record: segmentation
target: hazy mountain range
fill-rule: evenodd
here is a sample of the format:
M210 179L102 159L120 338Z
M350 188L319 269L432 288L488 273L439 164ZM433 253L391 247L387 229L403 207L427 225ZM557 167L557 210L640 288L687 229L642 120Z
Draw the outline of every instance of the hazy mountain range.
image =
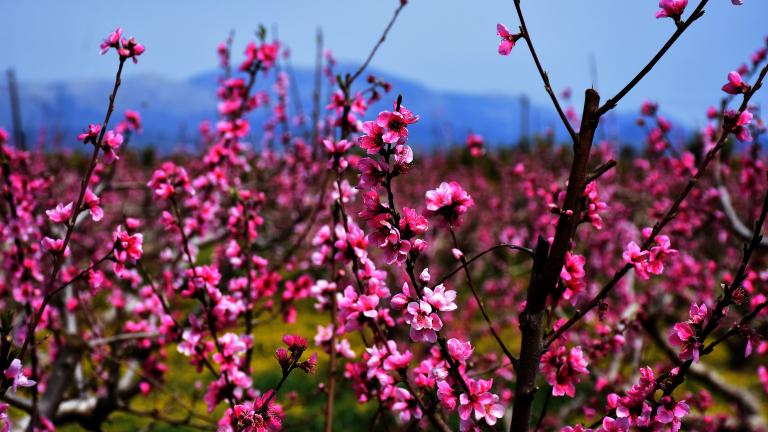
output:
M370 72L393 83L393 91L369 110L368 117L373 118L381 109L389 109L397 94L402 93L407 107L421 116L421 121L410 129L413 145L433 149L461 143L469 130L483 135L490 146L515 144L526 132L534 134L553 129L559 138L565 134L551 105L526 104L522 95L456 93L433 90L426 84L371 70ZM154 146L165 151L196 141L198 124L204 120L216 120L216 102L215 94L219 71L211 71L181 81L155 75L132 75L124 79L118 96L116 114L119 118L126 108L139 110L144 120L144 133L133 141L139 145ZM34 143L43 129L48 143L54 135L59 135L64 146L76 144L75 135L90 122L102 121L112 83L111 78L89 80L36 83L27 83L20 77L20 94L24 128L29 143ZM630 112L618 112L605 119L601 135L616 138L623 143L637 145L643 141L643 129L636 125L637 114L635 110ZM296 88L290 95L300 94L301 107L307 116L311 115L314 72L311 68L298 67L292 70L292 82ZM10 130L11 121L7 87L4 82L0 94L0 124ZM275 76L260 76L257 87L272 86ZM262 108L252 118L257 126L266 116ZM324 78L323 102L327 100L328 85ZM295 113L296 105L294 101L289 108ZM353 68L342 65L336 71ZM685 133L685 128L676 128L681 135ZM359 84L364 85L364 75Z

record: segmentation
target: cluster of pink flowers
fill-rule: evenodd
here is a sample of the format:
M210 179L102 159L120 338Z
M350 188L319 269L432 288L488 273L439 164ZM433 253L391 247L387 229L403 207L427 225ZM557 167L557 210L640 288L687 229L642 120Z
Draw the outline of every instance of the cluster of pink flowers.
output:
M674 256L679 252L671 247L671 243L669 237L665 235L657 235L654 239L654 243L649 250L644 250L633 241L628 244L623 254L623 258L625 262L633 266L636 273L641 279L648 279L650 274L659 275L664 271L664 264L670 256ZM652 232L652 228L643 228L643 237L649 238Z
M548 350L542 357L541 362L541 369L547 381L552 387L552 396L562 396L566 395L570 397L575 397L575 384L580 383L580 375L588 375L589 372L587 368L588 363L584 356L580 347L574 347L568 350L562 345L555 349Z
M111 49L115 49L122 60L130 59L135 63L137 63L137 57L145 52L145 46L139 43L132 37L127 39L122 36L123 30L119 27L111 33L104 40L100 46L101 54L106 54Z
M765 131L758 107L745 103L740 110L728 110L730 99L748 99L760 85L746 82L767 62L765 46L727 78L721 108L709 109L701 139L683 149L669 133L675 130L653 101L641 104L639 125L648 127L646 145L632 161L618 154L615 136L594 144L583 168L599 166L575 193L562 185L572 154L546 133L529 148L498 152L486 148L482 136L471 132L456 153L424 157L411 138L420 118L397 99L390 108L368 118L370 110L393 86L377 76L336 75L332 52L322 54L317 76L328 89L328 102L316 101L312 122L295 105L286 47L261 28L238 62L232 60L231 39L216 48L223 73L218 81L216 117L199 125L199 153L176 152L155 163L155 154L126 152L130 140L142 131L142 115L129 109L115 127L109 119L91 124L77 136L93 154L85 168L79 156L49 155L9 145L9 134L0 128L0 305L14 314L0 320L0 364L5 374L1 388L38 431L73 422L98 426L137 397L171 397L182 406L141 413L152 421L222 431L272 431L300 427L318 394L327 404L327 428L353 428L331 410L346 390L360 402L378 406L370 428L496 430L545 382L549 387L537 428L551 430L574 418L593 426L564 426L563 431L681 430L684 420L695 430L753 429L756 414L737 416L720 413L723 404L735 403L739 412L752 410L749 400L732 402L717 392L681 387L691 367L702 368L713 345L741 353L743 344L719 344L731 335L746 339L746 361L768 393L767 342L761 332L768 312L763 248L741 249L746 235L737 217L761 217L752 197L765 193L765 165L758 139ZM117 28L101 45L102 52L118 51L118 76L130 58L135 63L145 48ZM658 17L669 17L684 31L687 1L661 0ZM193 389L175 395L180 357L196 375ZM499 23L499 54L508 55L527 29L515 34ZM535 356L505 344L532 336L531 327L538 331ZM0 430L11 430L17 412L0 403ZM560 113L566 126L580 125L580 114L571 106ZM752 256L731 275L719 262ZM297 328L313 327L316 353ZM729 142L728 155L717 155L728 134L749 145ZM550 278L550 291L541 299L531 290ZM720 162L715 176L698 168L711 160ZM263 335L281 326L282 344ZM291 392L295 380L307 380L298 387L317 391ZM45 402L54 397L63 401L52 411ZM629 359L653 367L624 367ZM690 195L672 202L678 188ZM201 401L209 414L193 412ZM639 280L621 278L632 269ZM686 306L689 319L676 323ZM655 329L659 323L674 323L670 329ZM526 374L532 393L523 393ZM651 219L659 222L637 234ZM119 98L112 94L108 114ZM739 391L724 393L737 400Z
M686 321L675 324L669 335L669 340L672 345L681 347L680 358L683 361L692 360L699 362L699 349L701 344L698 340L698 331L707 320L709 313L706 304L699 305L692 303L690 310L690 319Z

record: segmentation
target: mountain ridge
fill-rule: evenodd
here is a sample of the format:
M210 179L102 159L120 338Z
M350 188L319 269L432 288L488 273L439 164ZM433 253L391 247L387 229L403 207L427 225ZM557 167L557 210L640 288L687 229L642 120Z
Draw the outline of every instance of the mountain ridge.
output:
M510 145L519 141L525 129L535 134L551 128L559 140L567 137L552 106L528 103L528 125L523 125L523 95L479 94L435 90L420 82L371 69L369 73L391 82L393 91L369 109L367 118L373 118L380 110L389 109L397 94L405 95L405 105L421 117L419 125L411 128L411 141L432 150L463 142L468 131L482 134L490 147ZM216 89L220 71L213 70L196 74L186 79L171 79L158 74L134 74L128 79L124 79L116 103L116 116L126 109L135 109L141 113L144 121L144 133L133 140L139 146L154 146L165 152L191 141L200 122L216 119ZM75 135L90 122L100 121L112 84L111 78L45 82L21 82L19 88L24 128L30 143L43 126L49 135L56 134L63 137L63 146L73 146L76 142ZM610 115L610 135L616 135L621 143L636 146L642 143L645 131L636 124L637 113L619 111ZM305 66L291 69L292 84L297 83L304 115L311 116L311 95L314 85L314 70ZM0 125L10 127L10 110L5 91L0 97ZM256 88L271 89L275 75L259 75ZM266 119L267 113L261 108L250 117L254 123L253 133L258 133L258 125ZM687 136L686 129L674 121L678 137ZM351 64L339 64L335 71L355 70ZM327 81L325 76L323 100L327 100Z

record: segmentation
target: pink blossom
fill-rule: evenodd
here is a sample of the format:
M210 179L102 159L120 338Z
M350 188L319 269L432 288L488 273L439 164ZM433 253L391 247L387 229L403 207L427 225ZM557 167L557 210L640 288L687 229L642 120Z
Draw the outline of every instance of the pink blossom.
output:
M452 338L447 341L448 351L451 356L455 359L460 362L465 362L471 355L474 349L469 341L464 342L456 338Z
M654 101L644 100L641 106L641 111L642 115L647 116L655 116L658 110L658 103Z
M458 226L461 224L461 216L467 212L469 208L473 206L474 202L469 194L456 182L442 182L437 189L431 190L426 192L426 208L423 214L428 217L443 216L449 225Z
M14 393L19 386L24 387L30 387L35 385L37 381L30 380L24 373L21 361L18 359L14 358L11 362L9 366L4 372L5 378L12 380L11 388Z
M395 393L395 402L392 406L393 411L399 412L399 417L403 422L407 422L414 418L418 419L422 417L423 413L418 403L412 395L405 389L397 386L394 391Z
M394 341L388 341L389 351L388 349L389 354L383 362L383 366L384 370L390 371L407 370L408 365L413 358L413 354L408 350L403 351L402 353L398 351L396 344L389 344Z
M426 233L429 227L427 219L421 215L414 209L407 207L403 207L399 227L404 236L408 237L417 236Z
M585 189L584 195L587 199L587 206L586 210L587 214L586 216L594 228L600 230L603 228L603 220L599 213L608 207L607 203L601 201L598 191L597 183L593 181L588 184Z
M724 123L736 137L741 142L752 142L752 136L749 127L747 127L751 122L753 118L753 114L747 109L740 113L738 111L730 110L724 114Z
M456 296L456 291L452 290L446 290L444 285L440 284L433 289L426 287L423 290L423 299L436 309L440 311L452 311L457 309L457 306L455 302Z
M674 402L673 398L666 396L661 399L661 404L658 408L654 420L662 424L671 424L671 432L678 432L681 428L682 422L682 418L689 413L690 409L685 401Z
M64 206L61 203L57 204L55 208L50 210L46 210L46 213L51 221L55 223L65 223L71 216L74 203L70 202Z
M399 264L403 263L407 258L411 248L411 242L402 238L399 230L385 221L378 229L369 235L369 240L383 250L386 264L398 263Z
M763 390L767 395L768 393L768 368L764 365L762 365L758 367L758 378L760 383L762 384Z
M53 252L61 252L64 246L64 239L55 239L48 237L44 237L41 242L44 249Z
M561 270L560 277L566 286L566 290L564 294L564 299L572 299L584 290L585 284L583 279L585 275L584 267L586 260L584 256L572 254L571 252L566 252L565 264Z
M377 227L382 225L390 219L390 215L388 205L381 202L379 194L376 190L368 190L362 194L363 206L358 215L372 226ZM401 231L403 223L401 220Z
M172 162L164 162L159 169L155 170L150 181L146 185L153 190L155 196L161 199L165 200L169 199L180 191L193 192L189 177L185 168L178 166Z
M78 135L78 140L82 141L86 144L88 143L97 144L98 139L101 128L101 124L89 124L87 131L82 133Z
M502 39L498 47L498 53L505 56L510 54L516 42L521 36L521 34L512 34L505 25L499 23L497 26L497 35Z
M479 420L484 419L487 424L493 426L499 418L502 418L504 414L504 408L499 402L499 397L490 392L493 380L469 379L469 394L463 392L459 398L459 415L462 420L468 420L473 410L475 420Z
M668 236L664 235L658 235L654 241L654 245L650 250L648 256L648 261L646 265L646 270L650 273L658 275L662 274L664 267L664 263L668 257L677 255L678 251L671 248L671 243Z
M386 165L374 160L370 158L363 158L359 160L357 167L360 172L360 180L358 186L361 189L377 189L382 187L387 174L388 169Z
M675 21L679 21L687 5L688 0L660 0L659 5L660 10L656 14L656 18L664 18L666 17L674 19Z
M642 279L647 279L649 278L647 270L648 251L641 250L639 246L633 241L627 245L627 249L623 253L623 258L625 262L633 266L637 275Z
M552 396L559 396L567 395L570 397L575 397L575 384L580 382L580 375L588 375L587 367L588 363L582 353L581 347L577 346L567 351L565 346L561 346L554 350L547 351L541 358L541 365L542 372L548 382L552 387Z
M253 403L249 402L236 405L234 411L230 414L236 419L236 423L240 425L244 425L240 432L275 432L282 429L282 410L278 407L274 405L274 399L270 391L259 397ZM225 416L222 427L231 427L231 421Z
M131 234L124 229L122 225L118 225L113 233L115 265L114 265L115 273L122 277L127 262L134 262L142 257L143 249L143 238L142 234Z
M394 150L394 167L397 174L407 172L410 168L413 161L413 152L410 146L403 144L397 144Z
M482 136L474 133L469 133L466 138L465 142L468 149L470 153L473 157L478 157L482 156L485 152L484 147L484 140Z
M368 154L378 154L384 146L383 136L385 132L384 128L374 121L365 121L362 126L363 135L359 138L358 143L360 147L366 150Z
M122 28L118 27L113 31L109 34L100 45L100 52L103 56L110 48L114 48L118 49L120 46L120 40L122 36Z
M391 144L402 144L408 139L408 125L412 124L418 121L419 117L413 114L402 105L398 111L382 111L377 117L376 121L377 125L385 130L381 138L384 143Z
M684 361L693 359L697 363L699 359L699 348L700 344L697 340L696 332L689 322L685 322L674 324L674 329L670 332L669 339L670 343L674 346L681 346L682 350L680 354L680 359Z
M728 81L722 88L723 91L729 94L734 95L745 93L750 89L749 84L744 81L741 76L737 71L731 71L728 75Z
M122 46L118 48L118 53L122 59L131 59L133 63L137 63L137 57L145 52L145 46L139 43L132 37L128 39L122 38L121 43Z
M709 314L708 308L703 302L700 306L695 303L692 303L690 308L689 313L691 317L691 322L695 324L703 324L707 318Z
M89 188L87 188L84 196L84 200L85 204L89 209L93 221L97 222L101 220L104 214L103 210L100 206L100 198Z
M106 132L104 136L103 142L103 146L104 154L103 159L106 164L110 164L119 158L116 153L122 144L124 140L123 135L111 130Z
M407 323L411 325L410 332L411 339L416 342L420 342L435 343L437 339L436 331L441 330L443 324L438 315L432 312L432 306L424 300L417 302L410 302L407 307Z
M345 153L351 148L353 144L346 140L339 140L339 141L327 139L322 141L326 150L326 151L330 158L328 166L332 169L343 170L348 166L348 162L344 157Z

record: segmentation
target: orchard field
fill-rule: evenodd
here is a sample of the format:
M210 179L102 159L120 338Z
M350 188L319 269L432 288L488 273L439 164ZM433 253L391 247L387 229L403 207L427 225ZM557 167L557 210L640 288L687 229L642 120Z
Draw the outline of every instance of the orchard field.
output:
M233 35L209 49L219 55L217 101L212 116L195 130L197 146L171 151L131 145L145 130L140 107L123 108L125 70L140 68L146 51L141 35L119 28L92 44L115 69L110 93L100 103L100 113L63 147L43 148L12 125L0 125L0 334L0 430L402 431L767 431L768 423L768 239L763 238L768 210L768 174L764 145L766 128L757 99L768 73L768 37L740 64L723 64L720 96L701 108L701 128L681 137L664 106L650 99L632 109L645 136L635 147L605 132L603 121L672 50L685 50L688 33L703 17L710 1L662 0L655 18L670 36L616 94L554 88L536 47L536 30L526 27L526 2L509 0L515 12L495 28L499 56L522 56L532 61L563 134L541 129L503 146L488 145L481 129L468 132L460 145L426 148L411 137L425 120L385 77L371 74L368 67L411 5L392 0L392 15L370 25L381 36L351 72L339 71L331 49L318 48L311 107L296 105L290 47L263 25L248 39L244 52L233 50Z

